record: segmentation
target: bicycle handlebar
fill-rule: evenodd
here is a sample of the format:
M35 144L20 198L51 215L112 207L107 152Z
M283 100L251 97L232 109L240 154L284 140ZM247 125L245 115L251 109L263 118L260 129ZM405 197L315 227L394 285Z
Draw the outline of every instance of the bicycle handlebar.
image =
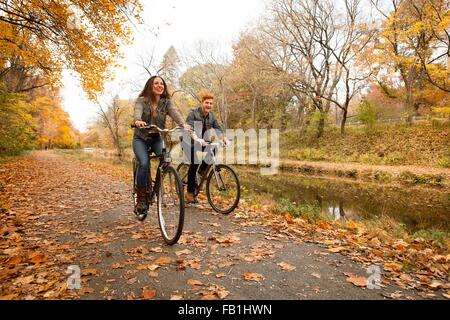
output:
M171 133L179 129L183 129L183 127L177 126L171 129L162 129L155 125L151 124L152 125L148 125L138 128L134 123L133 125L132 123L131 128L148 129L155 129L160 133L165 133L163 134Z

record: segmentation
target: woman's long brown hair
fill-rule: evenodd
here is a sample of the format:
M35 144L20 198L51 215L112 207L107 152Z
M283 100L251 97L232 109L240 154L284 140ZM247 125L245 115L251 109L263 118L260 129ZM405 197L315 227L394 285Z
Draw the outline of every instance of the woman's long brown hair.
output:
M162 94L161 93L161 98L168 99L170 98L165 80L160 76L153 76L149 78L149 79L146 83L143 90L142 91L139 95L139 97L144 97L149 98L151 102L156 102L156 98L152 90L153 84L156 78L160 78L162 81L164 86L164 90Z

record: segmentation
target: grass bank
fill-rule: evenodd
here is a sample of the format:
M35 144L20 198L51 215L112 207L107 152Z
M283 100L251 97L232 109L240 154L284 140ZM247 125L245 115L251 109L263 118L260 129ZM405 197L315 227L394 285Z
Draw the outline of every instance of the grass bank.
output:
M298 131L285 132L281 134L280 153L282 159L295 160L322 161L338 163L357 163L373 165L386 165L390 166L407 165L443 168L450 168L450 125L437 127L427 124L416 124L409 126L402 124L379 124L369 129L365 127L347 127L345 135L341 135L338 128L331 127L326 130L323 137L319 139L310 139L307 135L300 135Z

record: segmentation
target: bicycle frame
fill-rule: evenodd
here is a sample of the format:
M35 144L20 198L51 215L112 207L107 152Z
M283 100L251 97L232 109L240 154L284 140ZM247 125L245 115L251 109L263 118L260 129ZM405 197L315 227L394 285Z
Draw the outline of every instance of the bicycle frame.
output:
M217 174L216 167L216 157L213 151L216 147L220 145L219 143L208 143L208 145L211 145L215 147L211 150L212 161L213 159L212 164L208 164L207 168L201 178L196 195L198 195L209 175L211 168L213 169L214 174L217 184L220 185L224 186L224 183L221 176ZM219 179L220 177L221 184L219 184Z

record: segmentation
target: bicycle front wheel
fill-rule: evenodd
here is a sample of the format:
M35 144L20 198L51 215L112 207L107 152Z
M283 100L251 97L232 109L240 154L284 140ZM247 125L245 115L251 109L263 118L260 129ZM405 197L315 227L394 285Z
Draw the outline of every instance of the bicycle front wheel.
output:
M185 209L183 188L181 180L176 170L170 166L165 167L167 168L162 169L159 189L157 195L157 210L160 229L163 237L167 244L172 245L176 243L181 235L184 222L184 211Z
M212 208L217 212L223 214L230 214L237 206L240 199L240 183L237 175L231 167L223 164L220 164L215 167L215 170L211 170L207 180L206 189L206 193L208 201Z

